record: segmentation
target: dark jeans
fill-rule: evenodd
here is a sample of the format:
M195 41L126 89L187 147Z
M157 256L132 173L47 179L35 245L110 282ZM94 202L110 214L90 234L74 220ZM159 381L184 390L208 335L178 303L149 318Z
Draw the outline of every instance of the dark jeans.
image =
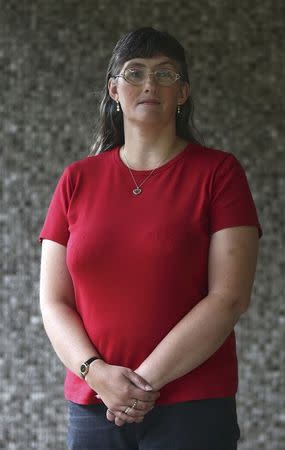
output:
M138 424L125 424L121 428L106 419L106 408L104 404L94 405L78 405L69 401L69 417L67 441L69 450L87 450L91 449L98 450L236 450L240 432L237 419L235 398L220 398L216 399L197 400L167 405L158 405L146 415L142 423Z

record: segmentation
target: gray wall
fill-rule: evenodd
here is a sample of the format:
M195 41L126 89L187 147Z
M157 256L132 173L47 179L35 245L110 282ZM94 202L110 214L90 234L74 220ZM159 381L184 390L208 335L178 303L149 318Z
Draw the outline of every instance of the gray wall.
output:
M64 449L66 419L62 385L64 370L54 354L43 330L38 303L40 248L37 239L53 189L64 166L86 155L92 139L92 130L104 74L114 44L123 33L143 24L168 30L180 40L188 51L193 95L196 107L196 123L204 136L207 145L233 152L245 167L264 231L251 307L236 326L240 367L240 381L238 398L239 420L242 433L240 450L284 450L284 354L281 350L281 340L284 335L284 308L281 272L284 267L284 207L285 181L284 140L281 134L284 109L284 54L281 48L284 38L281 26L285 11L282 1L208 0L175 2L170 0L136 1L124 10L124 4L108 0L88 1L11 1L0 2L1 57L1 99L0 103L1 125L0 145L5 154L0 176L4 186L1 226L3 264L1 290L1 449Z

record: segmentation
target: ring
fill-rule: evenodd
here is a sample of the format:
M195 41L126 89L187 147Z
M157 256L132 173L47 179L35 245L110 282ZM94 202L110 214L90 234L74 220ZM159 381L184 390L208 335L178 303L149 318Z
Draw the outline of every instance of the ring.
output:
M124 412L126 414L128 414L128 411L132 409L135 409L136 404L137 406L138 401L136 398L132 406L131 407L127 407Z
M136 404L137 406L138 401L137 398L131 408L135 408Z

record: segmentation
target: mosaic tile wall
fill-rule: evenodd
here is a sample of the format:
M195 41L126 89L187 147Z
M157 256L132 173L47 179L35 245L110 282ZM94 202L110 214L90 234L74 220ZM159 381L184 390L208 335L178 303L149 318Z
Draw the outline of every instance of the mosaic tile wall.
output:
M236 326L240 367L240 382L238 398L238 412L241 431L240 450L285 450L284 371L284 353L281 349L282 338L284 344L284 283L284 211L285 179L284 140L281 133L284 128L284 64L282 19L285 15L284 1L189 0L177 2L160 0L127 2L56 0L0 1L1 115L1 179L4 189L1 211L1 353L0 357L1 379L1 399L0 448L7 450L45 449L60 450L65 448L66 413L62 389L64 371L52 350L43 329L38 302L40 251L37 236L58 177L65 165L86 155L92 139L92 130L105 70L114 44L122 34L143 24L168 30L183 43L189 56L190 75L196 110L196 123L203 135L207 145L231 151L238 157L246 169L264 232L251 307Z

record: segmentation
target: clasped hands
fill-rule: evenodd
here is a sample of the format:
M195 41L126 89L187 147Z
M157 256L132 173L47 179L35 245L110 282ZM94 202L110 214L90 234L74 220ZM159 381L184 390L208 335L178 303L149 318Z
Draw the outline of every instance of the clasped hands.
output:
M109 421L114 421L117 426L121 426L127 423L139 423L143 421L145 415L153 409L155 402L160 395L159 391L154 391L150 385L138 374L126 367L107 364L102 360L96 360L90 365L90 369L85 379L89 386L97 393L96 397L102 400L107 407L106 416Z

